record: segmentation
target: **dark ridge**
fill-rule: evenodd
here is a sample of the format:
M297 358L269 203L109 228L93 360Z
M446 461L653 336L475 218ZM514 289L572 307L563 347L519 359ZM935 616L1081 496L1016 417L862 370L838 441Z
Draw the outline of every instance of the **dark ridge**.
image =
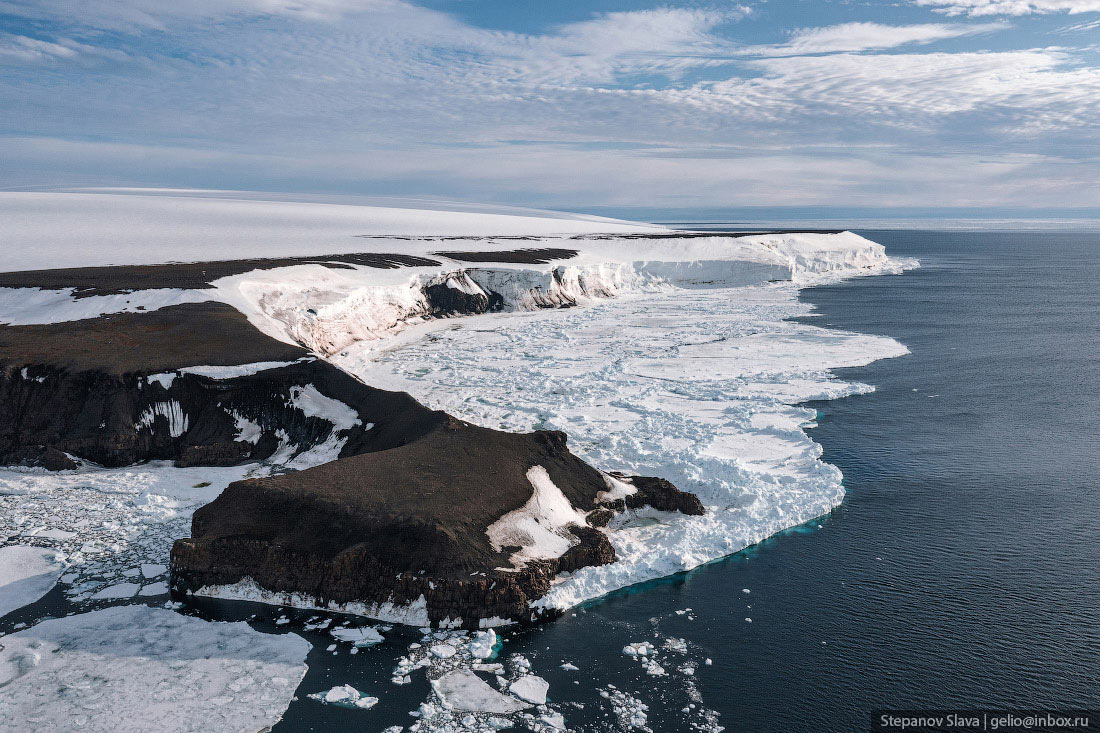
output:
M236 309L224 303L204 302L175 305L148 312L107 314L96 318L40 325L0 326L0 366L50 365L73 371L96 371L111 375L134 373L157 373L194 365L227 366L266 361L293 361L309 354L304 348L283 343L260 332Z
M570 259L578 254L578 250L558 248L529 248L505 251L494 251L434 252L435 256L445 257L460 262L479 263L547 264L556 260Z
M840 229L835 230L825 229L777 229L775 230L741 231L712 231L708 232L692 231L661 233L636 233L614 234L577 235L570 238L579 240L638 239L652 239L661 240L668 239L719 238L738 238L774 234L826 234L833 235L842 233L848 230Z
M383 239L390 240L443 242L450 241L566 241L595 241L613 239L627 239L634 240L653 239L657 240L670 239L684 239L717 237L726 238L737 238L773 234L839 234L849 230L843 229L770 229L750 231L726 231L722 230L704 231L690 230L666 232L645 232L579 234L564 236L521 235L485 236L400 236L378 235L354 235L364 239ZM446 257L448 253L436 253Z
M304 451L329 439L336 429L330 421L303 413L292 400L295 388L309 386L326 396L350 406L359 416L360 423L338 433L344 441L341 456L387 449L418 439L448 419L445 413L432 411L406 394L370 388L326 361L305 360L251 374L221 380L182 372L169 380L150 380L139 374L112 375L100 370L70 371L54 365L0 366L0 465L40 465L48 468L75 467L63 464L66 453L109 466L122 466L148 460L174 460L179 465L227 465L266 459L284 442ZM238 440L237 416L256 425L259 433L253 441ZM173 405L187 422L173 430L162 408Z
M362 266L384 269L421 266L439 266L441 262L423 257L393 253L354 253L307 257L261 258L205 262L89 267L0 273L0 287L52 289L74 288L74 296L78 298L96 295L122 294L138 290L165 288L202 289L211 287L210 283L217 279L259 269L269 269L306 264L317 264L336 269L349 269L353 266Z

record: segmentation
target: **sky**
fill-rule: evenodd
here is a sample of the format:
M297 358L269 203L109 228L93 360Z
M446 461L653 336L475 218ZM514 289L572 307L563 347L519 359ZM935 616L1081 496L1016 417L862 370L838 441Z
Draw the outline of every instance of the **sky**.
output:
M654 3L637 0L175 0L0 0L0 189L73 186L159 186L437 198L550 208L647 207L994 207L1012 210L1100 206L1100 0L724 0Z

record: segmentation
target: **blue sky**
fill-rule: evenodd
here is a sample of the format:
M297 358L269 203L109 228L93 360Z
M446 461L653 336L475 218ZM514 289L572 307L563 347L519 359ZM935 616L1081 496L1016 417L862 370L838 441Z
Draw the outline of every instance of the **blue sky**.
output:
M436 197L561 208L794 206L919 207L1100 207L1100 0L789 0L650 3L636 0L528 2L478 0L0 0L0 187L145 185Z

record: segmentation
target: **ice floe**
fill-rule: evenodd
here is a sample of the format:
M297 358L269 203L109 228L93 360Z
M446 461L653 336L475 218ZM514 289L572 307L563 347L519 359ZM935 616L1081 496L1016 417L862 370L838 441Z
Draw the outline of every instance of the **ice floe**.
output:
M323 692L309 694L308 696L323 703L358 709L369 709L378 703L379 699L362 693L349 685L340 685Z
M99 600L134 595L138 588L105 592L108 588L124 583L143 588L139 595L164 593L164 582L155 582L165 571L172 541L187 536L191 514L197 507L215 498L227 484L262 468L254 464L232 467L201 467L179 468L164 462L153 462L138 466L108 469L87 465L73 471L49 472L43 469L0 468L0 537L25 536L36 552L64 554L68 566L61 580L67 595L74 601Z
M20 545L0 546L0 617L38 600L55 586L65 567L63 554L52 549Z
M418 720L409 729L415 733L443 731L491 731L523 727L541 733L565 728L565 720L560 708L547 700L548 682L532 673L531 661L520 655L514 655L505 662L490 661L496 654L502 641L494 631L435 631L421 629L424 633L419 642L410 643L406 655L397 660L392 677L393 684L410 684L413 675L423 674L430 683L431 695L411 714Z
M0 718L10 730L92 730L109 731L192 730L260 730L279 721L306 670L307 641L294 634L274 635L258 633L243 623L214 623L147 606L121 606L42 622L30 628L4 637L0 655Z
M330 633L333 637L341 641L352 643L356 647L369 647L383 642L384 638L377 628L368 626L366 627L342 628L331 629Z

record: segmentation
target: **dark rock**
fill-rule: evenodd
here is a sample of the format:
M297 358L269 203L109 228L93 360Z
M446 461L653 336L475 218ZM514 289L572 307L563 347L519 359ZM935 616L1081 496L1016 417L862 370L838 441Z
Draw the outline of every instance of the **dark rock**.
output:
M705 514L705 509L696 495L679 490L669 481L656 477L630 476L617 472L611 472L612 475L634 486L638 491L619 502L630 508L648 506L661 511L675 511L688 515L700 516Z
M604 534L591 527L570 528L577 543L559 559L530 561L518 571L511 568L509 548L493 549L485 530L500 517L525 505L534 491L526 473L534 466L542 466L573 506L586 510L596 507L596 495L607 488L603 475L568 452L563 432L510 434L473 426L453 418L416 441L387 450L352 456L299 472L236 482L193 516L192 538L176 541L171 558L173 592L180 597L206 586L233 584L247 577L268 591L303 593L323 603L409 604L424 595L431 623L460 618L464 626L476 629L479 618L531 618L530 603L545 594L557 573L614 561L614 552Z

